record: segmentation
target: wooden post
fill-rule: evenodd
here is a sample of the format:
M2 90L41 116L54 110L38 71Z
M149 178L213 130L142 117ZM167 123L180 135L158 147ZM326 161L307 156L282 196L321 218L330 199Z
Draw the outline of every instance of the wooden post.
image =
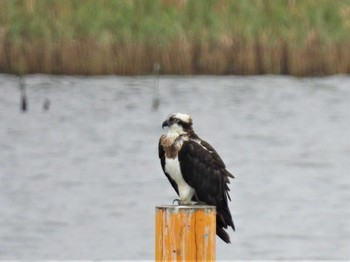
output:
M216 210L215 206L199 205L182 206L172 205L167 206L156 206L155 231L155 261L215 261L216 249Z

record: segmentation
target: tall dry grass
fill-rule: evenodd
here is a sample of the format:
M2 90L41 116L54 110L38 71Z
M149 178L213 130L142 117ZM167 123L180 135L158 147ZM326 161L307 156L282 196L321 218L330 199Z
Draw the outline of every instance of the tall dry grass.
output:
M0 0L0 72L22 74L36 73L93 75L100 74L109 74L132 75L152 73L154 63L160 63L162 74L287 74L300 76L313 75L350 74L350 0L310 0L306 1L258 0L244 1L210 0L180 0L109 1L43 0Z
M81 75L97 75L106 74L129 75L152 74L154 62L161 64L161 74L236 74L240 75L263 74L282 74L300 76L307 76L341 74L350 74L350 43L331 44L322 46L313 43L308 45L294 46L284 41L277 42L272 45L259 40L253 41L244 41L234 40L226 42L215 42L211 43L191 41L181 39L173 42L167 46L163 47L141 44L102 44L90 39L85 39L81 41L63 41L55 43L51 43L44 40L36 40L28 41L18 46L5 42L0 45L0 71L6 73L28 74L35 73Z

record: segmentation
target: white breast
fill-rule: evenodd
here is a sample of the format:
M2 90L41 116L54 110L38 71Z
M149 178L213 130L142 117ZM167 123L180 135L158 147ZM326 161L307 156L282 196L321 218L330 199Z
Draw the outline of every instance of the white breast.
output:
M180 167L180 164L178 160L178 157L174 158L175 159L167 158L165 160L165 169L166 173L170 175L170 176L176 183L178 187L181 202L184 204L191 204L192 202L191 200L194 193L195 192L193 188L187 184L182 175Z

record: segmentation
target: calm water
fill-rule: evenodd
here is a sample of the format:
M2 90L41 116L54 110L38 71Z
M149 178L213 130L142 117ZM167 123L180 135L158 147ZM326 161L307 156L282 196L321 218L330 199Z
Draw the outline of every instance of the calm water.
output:
M103 77L93 78L71 77L30 76L25 79L29 101L29 110L26 114L19 111L18 78L0 74L0 259L154 259L154 206L161 204L170 204L176 195L161 170L157 154L158 137L162 134L161 124L168 113L178 111L191 113L196 132L215 147L236 179L231 184L231 208L237 231L230 232L232 245L217 241L217 259L350 259L350 76L299 79L287 77L165 77L159 79L161 104L157 111L151 110L155 81L152 77ZM43 112L42 105L45 98L51 101L49 111Z

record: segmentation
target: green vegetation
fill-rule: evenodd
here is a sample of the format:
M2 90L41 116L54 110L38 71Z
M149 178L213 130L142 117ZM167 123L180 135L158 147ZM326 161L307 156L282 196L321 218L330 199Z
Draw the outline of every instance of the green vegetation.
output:
M144 74L151 73L153 64L157 62L161 64L161 72L167 74L259 74L263 73L305 75L312 75L342 73L350 73L350 0L174 0L6 0L0 0L0 71L12 73L32 73L36 72L62 74Z

